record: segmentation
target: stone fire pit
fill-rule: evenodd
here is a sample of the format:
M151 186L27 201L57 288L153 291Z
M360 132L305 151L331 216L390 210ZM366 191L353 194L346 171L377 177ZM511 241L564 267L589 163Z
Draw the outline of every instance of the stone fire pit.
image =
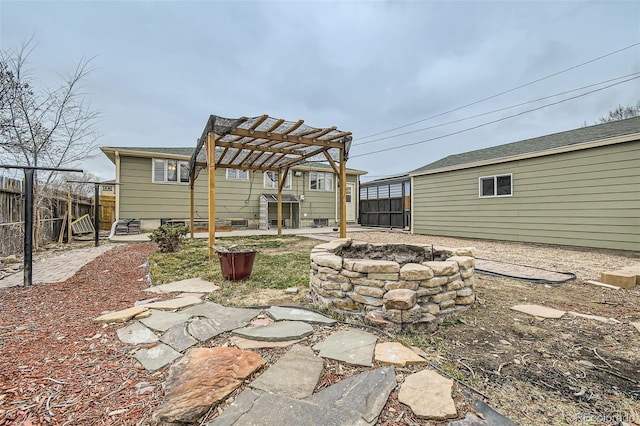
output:
M473 248L445 248L428 245L382 244L358 243L348 239L341 239L315 246L311 253L310 296L317 306L347 315L364 317L376 325L394 331L433 332L442 318L468 309L475 301L473 277L474 273Z

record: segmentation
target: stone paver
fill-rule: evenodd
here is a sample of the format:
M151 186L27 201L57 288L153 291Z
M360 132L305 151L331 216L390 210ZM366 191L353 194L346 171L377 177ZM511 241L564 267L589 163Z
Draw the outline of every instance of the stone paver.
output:
M183 280L151 287L144 290L144 291L154 293L168 293L177 292L184 293L182 292L195 293L208 293L219 290L220 287L209 281L204 280L200 278L192 278Z
M149 317L140 320L144 325L154 330L163 332L175 325L186 321L192 316L182 312L178 313L155 310L150 310L151 314Z
M312 326L304 322L298 321L281 321L265 326L260 326L248 327L234 330L232 334L242 337L256 340L277 341L281 341L299 339L310 335L313 331Z
M621 322L617 320L612 318L606 318L601 316L585 314L572 311L570 311L566 313L570 315L572 315L571 316L594 320L600 322L605 323L616 324L614 323L619 323Z
M296 399L301 399L312 395L314 389L323 371L323 360L315 356L313 351L309 346L294 345L288 352L281 356L279 360L249 385L253 388L258 389L283 396Z
M144 305L150 309L154 309L170 311L176 310L203 303L202 299L198 297L192 296L183 297L161 301L153 302Z
M98 317L93 320L99 322L111 323L112 322L125 322L148 310L147 306L135 306L126 309L105 314Z
M221 415L205 425L210 426L239 426L243 425L264 426L280 425L285 426L312 425L375 425L390 393L396 386L394 367L384 367L374 370L365 372L341 381L303 400L294 399L267 392L245 389Z
M370 333L363 331L353 329L349 329L332 334L326 338L324 342L319 343L313 346L313 350L320 351L320 356L345 362L354 365L371 366L377 337Z
M50 256L33 262L32 267L32 284L63 282L70 278L83 266L97 257L119 246L119 244L107 244L97 247L77 249L61 252L54 256ZM5 288L23 285L24 280L23 273L19 272L0 280L0 288Z
M158 424L187 423L195 422L215 404L221 401L255 371L265 365L266 361L256 353L228 347L217 347L215 348L194 348L188 351L184 357L170 368L165 386L166 391L164 403L158 407L153 414L153 418Z
M333 324L337 322L333 319L312 311L296 308L273 306L267 310L267 314L277 321L287 320L308 322L326 324Z
M187 324L183 322L173 326L169 329L161 336L160 341L170 346L178 352L183 352L190 347L198 343L198 340L192 336L187 331Z
M208 318L194 318L188 325L188 332L199 341L204 342L222 333L222 328L220 324L216 321L212 319Z
M140 349L133 355L142 365L146 369L150 371L155 371L171 363L182 356L182 354L176 351L169 346L162 343L160 343L149 349Z
M434 371L426 369L420 372L412 374L406 377L400 388L398 395L398 400L403 403L409 406L416 416L423 419L436 420L443 420L457 417L457 412L452 395L453 380L443 377Z
M153 302L159 301L161 299L158 297L154 297L156 298L151 298L143 300L136 301L134 302L134 306L141 306L146 305Z
M117 330L118 338L124 343L137 345L138 344L146 344L158 341L158 336L152 331L137 321L136 321L122 328Z
M217 303L205 302L182 310L181 313L188 314L193 317L205 317L213 320L218 324L216 329L220 333L232 330L246 325L252 319L258 315L260 311L256 309L238 308L226 307Z
M538 317L545 318L557 319L562 317L566 312L552 308L547 307L538 305L514 305L510 309L530 315Z
M241 349L253 349L266 348L287 347L300 342L305 339L300 339L284 341L277 342L261 341L256 340L248 339L238 336L231 336L230 340L232 344Z
M412 350L397 342L386 342L382 343L378 343L375 347L375 361L384 365L391 365L403 367L407 365L425 364L428 362Z

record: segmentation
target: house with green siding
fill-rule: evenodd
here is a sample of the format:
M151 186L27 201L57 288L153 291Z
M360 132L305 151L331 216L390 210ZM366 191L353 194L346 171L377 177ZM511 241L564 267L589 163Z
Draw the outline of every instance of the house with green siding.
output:
M412 233L421 234L502 240L640 251L640 117L636 117L577 129L507 144L449 156L410 172L412 192Z
M168 221L188 221L190 214L189 169L188 164L194 148L107 147L100 149L116 166L116 219L133 218L141 219L142 230L150 230ZM216 173L215 201L216 205L216 222L226 223L234 228L265 229L277 226L277 189L278 177L276 172L257 172L242 170L217 168ZM283 226L290 228L333 226L340 219L338 178L327 163L306 163L292 168L288 174L283 193ZM356 223L358 216L357 194L359 190L360 176L367 173L361 170L347 169L347 180L346 195L348 223ZM194 181L195 221L206 221L208 217L208 187L207 174L203 173Z

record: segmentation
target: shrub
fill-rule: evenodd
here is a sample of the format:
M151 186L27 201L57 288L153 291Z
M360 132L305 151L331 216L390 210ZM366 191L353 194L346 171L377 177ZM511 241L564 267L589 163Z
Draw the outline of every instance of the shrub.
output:
M181 241L187 234L187 228L183 225L175 225L173 226L166 224L160 226L153 231L149 237L151 241L155 242L158 244L160 252L165 253L175 252L180 245Z

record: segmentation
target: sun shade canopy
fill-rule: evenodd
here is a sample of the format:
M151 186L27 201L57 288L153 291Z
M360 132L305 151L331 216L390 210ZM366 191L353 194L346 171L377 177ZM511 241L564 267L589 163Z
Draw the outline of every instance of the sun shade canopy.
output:
M303 120L292 122L263 115L251 118L243 117L235 119L211 115L208 120L189 163L190 170L196 177L200 170L208 166L207 155L205 144L209 133L213 131L215 138L215 167L259 171L278 171L307 162L329 161L331 163L340 161L340 151L344 150L344 161L348 160L348 154L352 139L351 132L338 131L336 127L324 128L316 128L306 125Z

